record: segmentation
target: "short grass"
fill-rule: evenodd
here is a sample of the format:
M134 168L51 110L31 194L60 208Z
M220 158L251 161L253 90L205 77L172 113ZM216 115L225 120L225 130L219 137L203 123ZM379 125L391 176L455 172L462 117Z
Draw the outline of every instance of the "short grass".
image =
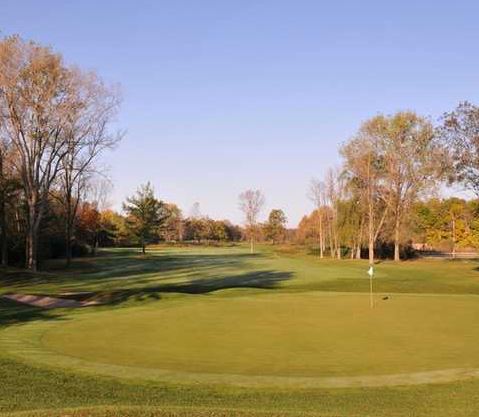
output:
M277 291L335 291L368 292L367 261L361 261L320 259L299 251L286 252L265 247L258 254L250 255L245 247L209 248L194 247L172 248L159 246L151 249L145 257L130 249L118 249L105 251L95 258L78 259L68 271L63 270L64 261L58 260L45 265L46 271L33 275L20 270L11 269L0 272L0 292L28 292L54 294L85 291L109 297L108 301L123 302L131 299L152 297L169 292L193 294L203 294L224 289L239 288L273 289ZM479 262L475 260L417 260L403 262L399 265L389 260L376 264L376 289L381 292L446 294L479 294Z
M42 335L40 347L63 355L97 363L181 372L290 377L302 376L315 377L395 374L459 368L479 368L479 300L475 297L414 296L400 295L383 302L378 296L376 309L370 310L368 297L361 294L285 293L281 294L257 294L253 296L187 298L158 305L150 303L147 307L134 307L79 316L73 320L57 322Z
M476 322L479 315L479 263L475 261L410 261L397 265L389 261L377 265L376 290L390 299L377 296L375 310L368 309L366 262L321 260L302 253L286 253L268 248L251 257L245 248L172 248L158 247L144 258L129 250L106 251L96 259L81 259L68 271L64 271L59 261L51 263L46 271L32 276L16 269L0 271L0 291L57 294L69 292L86 292L75 297L101 299L106 305L89 309L44 311L1 300L0 309L0 413L43 416L256 416L282 415L353 416L471 416L479 414L479 379L471 378L454 382L412 385L327 388L299 383L305 378L335 378L385 375L457 368L479 368L479 330ZM258 384L237 384L231 374L243 382L260 376L274 378ZM231 379L220 380L201 378L202 375L226 375ZM290 378L287 385L269 383L275 378ZM167 371L156 378L143 377L156 370ZM127 379L121 374L135 369ZM103 372L110 368L121 372Z

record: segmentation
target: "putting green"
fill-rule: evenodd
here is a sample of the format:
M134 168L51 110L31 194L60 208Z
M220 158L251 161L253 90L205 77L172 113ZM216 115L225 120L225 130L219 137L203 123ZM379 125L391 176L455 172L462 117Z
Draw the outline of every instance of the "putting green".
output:
M367 294L295 293L231 297L190 297L186 300L164 301L147 306L82 314L70 321L46 324L35 349L49 353L60 364L63 358L71 358L70 365L102 370L125 370L124 374L136 376L157 374L185 376L201 379L206 375L211 381L232 382L285 380L292 382L319 381L319 385L341 386L356 385L379 385L432 382L478 375L479 361L479 299L474 296L393 295L387 302L378 297L375 309L370 310Z

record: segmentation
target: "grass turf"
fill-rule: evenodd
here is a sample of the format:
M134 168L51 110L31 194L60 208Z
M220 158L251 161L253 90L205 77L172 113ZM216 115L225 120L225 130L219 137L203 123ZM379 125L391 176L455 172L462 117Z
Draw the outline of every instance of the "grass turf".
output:
M270 252L250 257L243 248L213 249L162 249L143 259L128 251L109 252L95 260L82 260L70 271L64 272L53 263L48 271L34 276L13 270L0 272L3 292L61 293L67 291L89 291L89 297L99 297L110 302L108 306L89 311L44 311L17 305L4 301L0 302L0 324L8 331L20 334L26 323L32 328L51 322L59 328L90 320L90 316L119 318L115 323L122 323L130 313L141 309L154 312L148 323L157 323L161 335L162 318L153 316L169 305L184 304L191 316L198 315L198 298L206 298L209 308L218 302L220 309L210 314L219 316L231 304L271 297L275 305L268 314L270 320L295 314L294 307L301 304L300 299L313 297L310 290L360 292L367 290L367 281L364 276L366 264L362 262L321 261L304 255L280 255ZM471 416L479 413L479 382L474 379L455 383L393 387L327 389L243 387L203 383L149 382L140 379L126 380L89 374L47 365L41 366L25 360L17 360L5 351L0 354L0 412L27 415L135 416L232 415L417 416ZM479 294L479 282L476 262L414 261L397 265L387 262L377 266L378 276L376 284L379 291L391 293ZM445 300L423 310L400 309L387 320L403 319L401 312L410 316L404 322L418 327L428 313L433 315L424 322L423 330L434 329L433 314L444 317L453 311L450 323L435 323L447 327L464 321L454 337L444 332L445 340L475 337L472 329L466 323L472 319L454 303L463 297L424 297L428 300ZM235 315L246 314L250 322L259 316L252 306L241 305ZM425 352L421 360L433 360L435 346L443 347L440 340L431 341L431 357ZM448 354L438 350L436 359L447 360ZM57 347L66 345L59 329ZM400 297L394 295L389 305L393 309ZM467 351L466 361L476 356L474 352ZM215 359L222 351L219 345L213 355ZM290 302L280 303L278 297L286 297ZM109 350L115 350L119 343L112 343ZM111 328L104 322L98 329ZM457 346L449 352L454 356ZM63 335L74 334L66 330ZM172 353L175 346L168 346Z
M479 339L479 299L469 296L417 296L397 295L384 302L378 297L376 309L370 310L368 297L362 294L300 293L282 293L229 297L188 297L163 303L151 303L146 307L134 307L80 315L74 320L56 322L42 336L39 348L91 362L141 368L183 372L286 377L315 377L395 374L457 368L479 368L479 351L477 343Z

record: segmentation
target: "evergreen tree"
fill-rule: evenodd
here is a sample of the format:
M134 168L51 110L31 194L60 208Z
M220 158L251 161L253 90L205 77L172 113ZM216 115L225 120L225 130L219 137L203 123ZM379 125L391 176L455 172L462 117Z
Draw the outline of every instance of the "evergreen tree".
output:
M127 215L127 226L130 232L138 239L142 249L142 253L146 254L146 244L158 237L159 229L164 218L163 213L164 210L163 203L157 199L154 194L154 190L149 182L145 185L140 186L135 195L127 198L126 203L124 203L123 208Z

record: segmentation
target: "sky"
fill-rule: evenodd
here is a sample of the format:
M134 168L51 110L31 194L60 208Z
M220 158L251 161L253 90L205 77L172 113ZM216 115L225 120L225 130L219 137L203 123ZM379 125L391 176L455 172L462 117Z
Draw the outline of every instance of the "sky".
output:
M262 218L273 208L283 208L292 227L314 207L306 196L311 177L321 177L327 169L340 163L338 147L355 133L363 121L380 113L389 114L401 110L414 110L436 122L443 112L451 110L462 100L479 104L479 1L358 1L204 0L136 1L0 0L0 36L15 34L51 46L62 54L67 62L98 73L108 83L120 85L123 102L114 126L126 131L121 145L103 158L114 186L110 199L114 208L121 208L121 202L141 184L150 181L161 199L178 204L187 216L195 202L199 202L203 214L240 223L243 217L238 207L238 194L248 188L261 189L267 198Z

